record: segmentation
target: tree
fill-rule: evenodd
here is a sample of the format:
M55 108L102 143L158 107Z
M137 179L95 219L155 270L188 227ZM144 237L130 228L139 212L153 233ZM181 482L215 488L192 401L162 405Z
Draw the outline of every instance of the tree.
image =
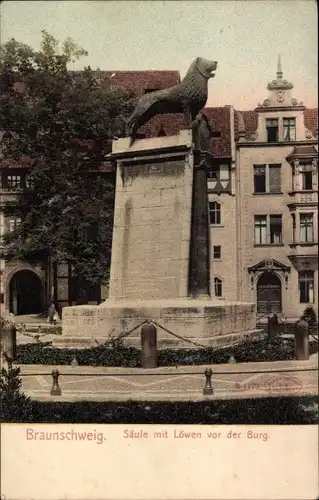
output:
M304 311L302 315L301 314L301 319L305 319L308 323L311 326L315 326L317 323L317 317L314 308L311 306L307 306Z
M20 377L20 368L13 368L9 364L8 369L2 368L0 374L0 422L14 422L29 421L32 415L32 400L28 397L21 391L22 381Z
M10 209L21 221L20 225L4 239L8 258L16 258L45 265L50 256L51 262L71 261L82 284L94 285L107 279L110 260L112 231L114 191L114 179L99 172L105 155L109 150L110 140L115 136L123 135L126 117L132 110L132 96L113 89L103 87L96 82L93 71L88 67L80 72L68 71L68 64L87 53L70 39L66 40L59 52L59 42L43 30L41 48L37 51L13 39L2 46L0 52L2 129L4 133L2 141L2 160L11 165L25 160L31 165L28 180L15 207Z

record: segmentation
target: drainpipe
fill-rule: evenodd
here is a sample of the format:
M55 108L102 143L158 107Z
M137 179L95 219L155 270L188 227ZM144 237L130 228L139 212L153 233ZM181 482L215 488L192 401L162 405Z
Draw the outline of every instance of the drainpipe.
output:
M241 168L240 159L240 147L237 143L236 152L236 169L235 173L236 179L236 194L235 192L236 200L236 227L237 253L236 257L237 269L237 300L242 300L242 223L240 213L241 215L241 185L240 172Z
M237 167L238 163L236 160L236 153L235 130L235 111L233 106L229 106L230 114L230 128L231 150L231 192L232 196L235 196L236 225L235 234L235 259L236 265L233 271L235 275L236 279L236 299L239 300L239 283L241 271L238 260L240 253L239 245L240 239L240 233L238 230L238 224L237 217L239 213L238 210L238 206L239 190L237 186L237 182L238 174L239 169Z

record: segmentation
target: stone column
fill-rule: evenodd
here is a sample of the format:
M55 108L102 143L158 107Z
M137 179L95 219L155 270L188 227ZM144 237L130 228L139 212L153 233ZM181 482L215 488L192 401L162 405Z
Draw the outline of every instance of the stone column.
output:
M198 115L195 121L192 125L192 134L194 167L192 205L191 233L190 252L189 281L188 292L190 297L210 297L210 242L209 225L208 202L207 177L207 169L212 158L211 153L211 143L212 131L207 118L203 115Z
M294 166L293 185L293 191L299 191L301 186L300 185L300 179L299 166L299 162L300 161L296 160L294 162Z
M190 257L189 288L189 295L193 297L205 296L210 297L210 263L209 240L208 202L207 181L207 165L206 154L196 150L194 152L194 176L193 185L192 208L191 238Z

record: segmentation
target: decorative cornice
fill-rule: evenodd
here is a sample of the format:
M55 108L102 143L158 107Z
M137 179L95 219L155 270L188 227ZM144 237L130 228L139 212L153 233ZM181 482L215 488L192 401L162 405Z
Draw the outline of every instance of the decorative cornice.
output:
M278 271L290 273L291 268L274 259L266 259L252 266L248 267L248 272L250 273L254 273L260 271Z
M263 105L262 104L258 104L258 106L253 110L259 113L261 112L265 112L274 111L274 112L283 111L287 112L292 111L304 111L307 107L302 104L291 105L283 106L270 106L265 105L266 98Z
M298 145L317 145L319 141L315 140L306 140L304 141L299 141L296 143L295 141L291 141L269 142L251 142L246 141L244 142L242 141L238 142L237 140L236 146L238 150L241 147L275 147L290 146L290 147L297 144Z

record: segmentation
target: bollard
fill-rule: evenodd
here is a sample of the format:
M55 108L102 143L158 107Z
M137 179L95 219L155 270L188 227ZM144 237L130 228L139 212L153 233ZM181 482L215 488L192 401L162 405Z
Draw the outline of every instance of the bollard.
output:
M53 380L53 384L52 388L50 392L51 396L60 396L61 394L61 388L60 390L58 379L60 374L58 370L56 369L51 371L53 372L51 373Z
M16 342L17 329L14 323L9 322L3 324L0 331L2 347L3 351L12 361L16 359L17 340Z
M236 360L233 352L231 352L228 362L230 364L236 364Z
M205 385L205 386L203 389L203 395L212 395L214 392L212 385L212 380L211 382L212 375L213 373L211 368L206 368L205 373L206 380Z
M78 362L75 354L74 354L72 359L71 361L71 365L72 367L76 367L78 366Z
M141 334L141 362L142 368L157 368L157 331L155 325L150 323L142 325Z
M274 315L269 315L268 318L268 337L271 338L275 337L277 333L278 319L278 317L276 313L272 314Z
M307 320L301 319L295 326L295 352L297 360L309 360L309 326Z

